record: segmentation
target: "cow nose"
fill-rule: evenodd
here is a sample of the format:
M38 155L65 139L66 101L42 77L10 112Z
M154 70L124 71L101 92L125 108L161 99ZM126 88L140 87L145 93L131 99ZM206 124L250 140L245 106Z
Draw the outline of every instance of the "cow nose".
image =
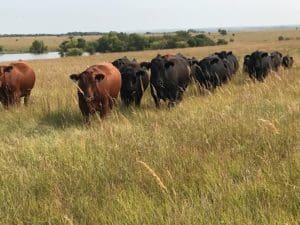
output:
M160 81L158 81L158 85L161 87L163 87L163 83L160 79Z
M94 97L85 97L86 102L92 102L93 98Z

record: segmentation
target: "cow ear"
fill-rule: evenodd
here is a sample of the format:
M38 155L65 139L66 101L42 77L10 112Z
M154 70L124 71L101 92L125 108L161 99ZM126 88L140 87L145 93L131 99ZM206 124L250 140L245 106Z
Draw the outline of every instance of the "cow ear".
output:
M156 58L162 57L162 55L161 54L157 54Z
M98 82L102 81L105 77L103 74L96 74L95 76L95 80Z
M116 60L112 62L113 66L117 67L118 65L118 61Z
M7 73L11 72L11 71L13 68L13 66L5 66L3 72L4 70L4 73L8 72Z
M172 66L174 66L174 62L168 61L165 63L165 68L167 69Z
M146 71L142 70L141 70L137 72L136 75L137 76L145 76L146 75Z
M226 53L228 54L226 55L232 55L233 54L232 51L230 51Z
M261 57L267 57L268 56L268 52L267 54L266 52L262 54Z
M210 64L212 65L219 62L219 59L218 58L214 58L211 62L210 60Z
M194 58L190 58L192 59L188 59L188 62L190 66L194 66L193 65L198 63L198 61Z
M71 80L74 80L72 81L76 82L80 79L80 75L76 74L73 74L69 76Z
M250 55L246 55L244 58L246 59L252 57Z
M135 58L131 61L137 63L137 60Z
M151 65L151 63L149 62L144 62L140 63L141 68L142 67L146 67L144 68L150 69Z

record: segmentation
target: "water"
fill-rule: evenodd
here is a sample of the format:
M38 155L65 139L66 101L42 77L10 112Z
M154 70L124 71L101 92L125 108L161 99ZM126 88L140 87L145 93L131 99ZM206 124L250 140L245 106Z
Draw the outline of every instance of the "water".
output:
M60 56L58 52L48 52L50 53L38 54L25 53L13 54L0 54L0 62L10 61L27 60L47 59L51 59L60 58Z

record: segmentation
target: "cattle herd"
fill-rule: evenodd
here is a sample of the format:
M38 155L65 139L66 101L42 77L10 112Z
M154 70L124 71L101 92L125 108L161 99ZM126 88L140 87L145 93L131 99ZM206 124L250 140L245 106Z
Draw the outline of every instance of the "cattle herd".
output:
M184 92L189 85L194 82L200 87L212 91L218 87L229 82L239 69L239 63L236 56L231 52L221 51L199 60L194 57L188 58L179 53L175 55L158 55L149 62L144 62L138 63L136 59L130 60L125 56L110 63L101 63L90 67L79 74L71 74L69 78L75 82L78 90L78 97L79 107L88 124L90 121L90 116L98 112L102 119L112 108L120 92L122 102L126 106L134 104L138 107L141 103L142 97L149 85L152 97L158 109L161 101L168 102L168 106L171 107L182 100ZM5 108L20 103L22 97L24 97L24 102L27 106L30 95L35 83L35 73L26 62L19 61L6 66L0 66L0 101ZM294 62L293 57L283 55L277 51L270 53L260 51L256 51L249 55L244 56L243 72L248 73L252 80L264 81L267 75L273 72L277 72L281 66L286 69L292 68Z

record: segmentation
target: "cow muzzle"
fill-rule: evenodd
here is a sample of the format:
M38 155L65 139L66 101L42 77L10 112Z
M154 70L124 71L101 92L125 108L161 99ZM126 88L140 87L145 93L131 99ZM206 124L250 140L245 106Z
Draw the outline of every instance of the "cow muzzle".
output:
M85 101L88 103L91 103L94 99L94 97L85 97Z

